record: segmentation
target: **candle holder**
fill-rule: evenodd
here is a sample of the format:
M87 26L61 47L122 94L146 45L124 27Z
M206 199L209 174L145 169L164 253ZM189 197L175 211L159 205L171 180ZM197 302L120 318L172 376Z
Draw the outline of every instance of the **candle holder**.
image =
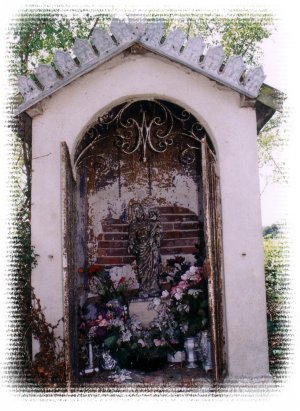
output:
M197 359L196 348L197 350L197 345L196 338L194 337L187 337L185 340L184 347L186 351L187 361L186 367L189 368L198 368L198 366L196 363Z
M210 334L208 330L204 330L206 331L201 331L198 335L198 358L199 360L202 364L202 366L206 372L210 370L212 370L212 364L211 345Z
M88 367L83 370L80 374L83 375L92 373L100 371L99 370L99 368L94 366L94 352L92 340L90 337L88 340L87 352L88 350Z

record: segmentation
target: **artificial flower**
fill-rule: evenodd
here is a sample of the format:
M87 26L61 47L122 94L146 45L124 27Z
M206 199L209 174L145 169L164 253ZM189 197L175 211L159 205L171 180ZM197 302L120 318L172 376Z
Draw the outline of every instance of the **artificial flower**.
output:
M163 345L166 343L161 339L154 339L153 342L156 347L158 347Z
M108 323L106 319L102 319L99 323L99 325L98 323L99 327L107 327L108 325Z
M183 290L181 288L177 288L176 290L176 294L175 292L174 296L176 300L181 300L183 295Z
M147 346L146 342L142 339L139 339L138 341L138 345L139 343L143 348Z
M185 280L179 282L177 287L181 289L181 290L185 290L188 286L188 285L187 281L183 281Z

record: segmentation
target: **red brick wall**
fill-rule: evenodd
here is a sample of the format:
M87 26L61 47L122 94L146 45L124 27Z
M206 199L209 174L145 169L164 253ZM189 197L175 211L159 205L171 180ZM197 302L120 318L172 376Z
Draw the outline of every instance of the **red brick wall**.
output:
M168 255L172 256L184 254L193 254L195 251L194 244L202 243L203 233L203 225L198 220L198 216L193 212L186 208L174 206L157 207L160 215L160 220L163 230L163 240L161 246L161 255ZM135 258L127 253L128 239L128 222L123 222L118 219L109 219L111 220L102 222L103 230L103 234L98 235L98 241L97 264L103 268L106 266L111 266L129 264L133 262Z

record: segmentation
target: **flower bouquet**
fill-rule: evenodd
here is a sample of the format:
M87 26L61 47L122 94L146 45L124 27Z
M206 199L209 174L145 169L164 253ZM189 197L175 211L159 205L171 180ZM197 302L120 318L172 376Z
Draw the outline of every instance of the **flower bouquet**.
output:
M173 354L177 351L184 350L185 337L196 336L199 331L207 329L208 323L208 305L207 286L202 267L198 267L186 262L182 256L168 261L170 290L163 290L160 297L154 298L148 308L156 311L156 316L147 328L143 327L137 316L133 315L129 317L124 294L129 284L122 278L117 282L113 282L108 273L104 272L93 275L95 282L88 282L99 297L97 301L83 306L79 331L82 351L86 350L86 341L93 341L94 358L99 362L104 351L109 353L117 362L120 367L147 370L152 370L162 366L167 361L167 354Z
M157 315L154 321L169 345L175 351L184 349L184 339L189 336L196 336L198 332L207 329L208 325L208 304L207 285L206 280L203 275L203 268L192 265L186 262L183 257L176 257L168 262L170 269L169 274L171 286L170 291L164 290L161 295L161 298L153 300L153 308L157 311Z

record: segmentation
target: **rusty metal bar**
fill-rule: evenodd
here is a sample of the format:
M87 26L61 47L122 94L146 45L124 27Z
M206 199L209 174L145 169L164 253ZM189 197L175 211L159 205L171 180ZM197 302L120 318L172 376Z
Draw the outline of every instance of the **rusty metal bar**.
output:
M64 332L65 352L66 374L66 381L69 387L76 379L77 371L77 281L75 265L76 255L75 257L76 225L76 205L75 194L76 183L73 176L72 169L68 147L66 143L62 141L61 146L61 178L62 200L62 235L63 242L62 255L63 259L64 303Z
M209 147L205 137L202 141L202 168L203 190L204 210L205 222L204 226L205 230L206 256L205 267L208 283L209 307L210 319L211 337L213 368L213 377L214 383L218 383L225 373L223 322L222 291L222 249L221 212L219 190L219 180L217 175L215 155Z

